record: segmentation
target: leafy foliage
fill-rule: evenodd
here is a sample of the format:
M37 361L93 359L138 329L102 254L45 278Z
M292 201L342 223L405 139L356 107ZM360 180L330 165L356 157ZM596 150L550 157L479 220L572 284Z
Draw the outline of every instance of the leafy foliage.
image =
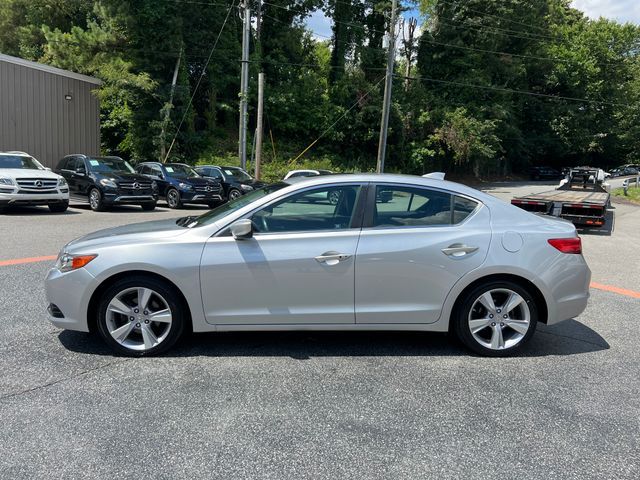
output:
M566 0L405 0L400 7L406 11L417 4L423 14L417 45L402 45L414 54L399 54L394 81L386 169L414 173L436 170L481 176L524 170L529 164L591 164L604 166L637 161L640 151L640 27L603 19L589 20ZM172 142L171 159L194 163L200 160L236 163L241 22L229 3L173 0L0 0L0 51L98 77L103 81L99 89L103 150L138 161L162 158ZM390 0L269 0L261 6L260 39L252 30L250 74L250 133L255 128L256 73L266 72L264 176L274 179L294 167L313 166L338 170L371 170L375 167L386 59L384 40L389 20ZM333 20L331 39L318 38L307 31L303 21L319 9ZM298 155L317 138L309 152L294 162ZM176 86L171 82L177 70Z

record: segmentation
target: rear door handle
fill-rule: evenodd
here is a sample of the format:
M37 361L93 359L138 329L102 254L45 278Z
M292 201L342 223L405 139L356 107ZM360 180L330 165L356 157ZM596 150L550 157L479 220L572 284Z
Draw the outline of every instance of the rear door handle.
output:
M445 255L455 257L462 257L478 250L480 247L469 246L463 244L457 243L449 246L449 247L442 249L442 251Z
M315 257L315 260L319 262L319 263L323 263L330 266L335 265L342 261L349 259L352 256L349 254L345 254L333 251L329 251L324 253L321 255Z

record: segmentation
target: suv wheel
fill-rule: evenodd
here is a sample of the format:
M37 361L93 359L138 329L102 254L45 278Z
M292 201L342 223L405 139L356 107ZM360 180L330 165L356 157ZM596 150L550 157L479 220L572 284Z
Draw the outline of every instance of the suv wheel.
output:
M104 211L105 209L103 198L102 194L98 188L92 188L89 192L89 205L93 211Z
M229 192L228 196L228 200L231 201L236 199L242 195L242 194L239 190L235 189L231 189Z
M480 355L499 357L511 355L521 348L531 337L535 330L538 317L538 310L532 295L524 288L516 283L508 281L496 281L476 287L464 296L452 319L452 326L457 336L464 345Z
M64 201L57 203L48 205L50 211L54 213L60 213L64 212L68 209L69 203L68 201Z
M167 191L166 198L166 202L169 208L175 209L181 207L182 205L180 194L175 188L172 188Z
M184 312L186 309L177 292L163 281L142 275L135 275L117 281L104 292L103 299L99 305L97 327L101 336L110 347L119 353L130 356L142 356L159 354L170 348L182 334L185 322Z

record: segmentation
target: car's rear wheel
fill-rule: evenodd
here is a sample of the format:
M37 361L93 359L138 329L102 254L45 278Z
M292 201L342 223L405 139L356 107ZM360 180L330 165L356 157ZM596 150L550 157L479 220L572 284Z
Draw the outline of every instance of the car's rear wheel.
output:
M136 275L130 278L118 280L104 292L98 311L97 327L100 334L107 344L119 353L131 356L146 356L159 354L170 348L182 335L185 322L185 309L179 295L171 286L160 280L149 277Z
M168 206L173 209L180 208L182 205L180 194L176 189L172 188L167 191L166 197L166 201Z
M89 192L89 202L90 208L94 211L104 211L105 209L103 198L103 196L99 189L93 187Z
M486 356L509 356L518 351L531 337L535 330L538 318L538 310L532 294L520 285L510 281L496 281L478 286L465 294L454 313L453 324L454 331L463 344L478 354Z

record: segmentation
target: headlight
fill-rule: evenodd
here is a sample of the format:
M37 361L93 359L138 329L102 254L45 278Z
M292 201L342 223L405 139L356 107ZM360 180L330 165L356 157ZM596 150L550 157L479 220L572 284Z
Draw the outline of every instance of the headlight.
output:
M0 184L11 185L15 185L15 181L13 179L4 177L0 177Z
M99 182L102 186L107 187L113 188L117 188L117 183L116 185L115 181L108 179L101 179Z
M60 177L58 180L58 186L67 186L67 182L64 177Z
M56 262L56 267L59 271L63 272L67 272L81 268L85 266L90 262L97 257L97 254L81 255L73 255L65 252L61 252Z
M255 189L252 186L248 185L241 184L240 187L241 189L247 191L251 191Z
M191 190L193 189L192 185L185 183L181 182L180 184L179 182L179 187L184 190Z

